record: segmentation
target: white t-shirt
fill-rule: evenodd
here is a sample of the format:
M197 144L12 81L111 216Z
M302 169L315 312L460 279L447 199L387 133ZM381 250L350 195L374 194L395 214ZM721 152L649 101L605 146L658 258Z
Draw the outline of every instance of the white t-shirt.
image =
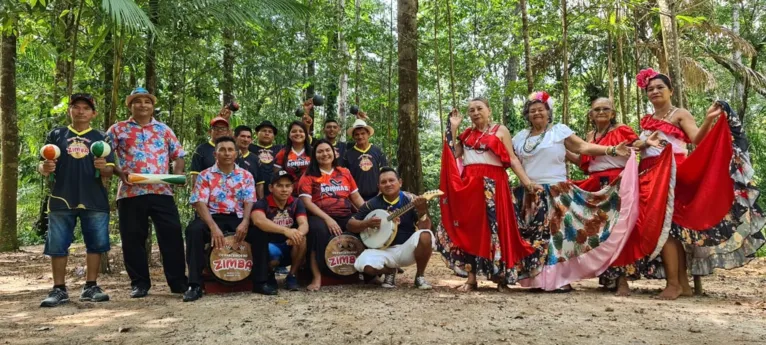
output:
M526 138L530 131L529 129L525 129L519 132L513 139L514 151L520 160L527 174L532 181L537 184L552 184L567 181L566 166L566 149L564 143L565 139L574 134L570 128L563 124L555 124L546 132L540 143L535 149L530 152L524 150L525 144L529 150L536 145L542 134Z

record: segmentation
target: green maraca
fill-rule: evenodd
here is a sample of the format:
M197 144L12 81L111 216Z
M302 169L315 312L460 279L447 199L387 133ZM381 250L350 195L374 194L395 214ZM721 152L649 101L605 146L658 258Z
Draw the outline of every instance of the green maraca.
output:
M105 158L111 154L111 148L108 144L103 141L96 141L91 145L90 150L96 158ZM97 169L95 175L96 178L100 178L100 170Z

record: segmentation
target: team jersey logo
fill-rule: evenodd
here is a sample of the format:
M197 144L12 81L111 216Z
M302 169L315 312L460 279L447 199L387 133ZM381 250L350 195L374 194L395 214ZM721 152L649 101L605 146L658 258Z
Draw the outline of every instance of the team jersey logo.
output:
M274 158L270 150L265 149L261 149L259 155L259 159L262 164L269 164L273 162Z
M329 182L329 184L323 183L320 186L320 192L322 196L335 197L338 192L349 192L350 190L349 186L345 185L342 181L331 179Z
M69 143L67 149L67 153L72 157L76 159L80 159L86 157L90 153L89 149L82 141L78 140L74 140Z
M359 168L360 167L364 172L371 170L374 164L373 163L371 158L373 157L368 154L364 154L360 156Z
M290 217L288 210L277 210L277 212L272 221L273 222L278 225L290 228L292 227L294 223L292 217Z
M309 165L311 161L301 156L296 159L297 160L292 160L288 161L287 166L287 167L292 168L301 168Z

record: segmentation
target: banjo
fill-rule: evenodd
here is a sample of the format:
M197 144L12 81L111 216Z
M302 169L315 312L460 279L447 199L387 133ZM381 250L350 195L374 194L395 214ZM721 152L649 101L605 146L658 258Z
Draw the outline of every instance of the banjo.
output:
M378 249L385 249L391 244L396 236L398 228L398 223L393 221L416 206L411 202L389 214L386 210L380 209L371 211L365 218L365 220L375 217L379 218L381 221L379 228L368 228L362 231L360 235L362 241L367 248ZM437 189L425 193L421 196L428 200L430 200L445 193Z

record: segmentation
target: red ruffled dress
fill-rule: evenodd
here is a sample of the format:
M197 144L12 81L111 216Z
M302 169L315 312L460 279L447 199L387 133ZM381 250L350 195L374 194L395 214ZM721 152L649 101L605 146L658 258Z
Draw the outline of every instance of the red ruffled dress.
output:
M465 266L466 271L484 272L494 276L500 276L512 283L511 277L503 276L521 259L533 253L534 249L520 236L506 169L510 167L511 159L502 141L495 135L500 125L494 125L487 133L468 128L457 138L463 143L463 161L464 169L461 175L458 171L455 159L448 142L451 138L450 132L443 148L441 179L441 190L446 193L441 199L442 227L444 231L437 231L439 249L452 266ZM482 263L476 262L477 267L466 266L471 260L464 255L485 259Z
M622 157L600 156L595 157L586 155L581 155L580 168L583 172L589 174L589 178L579 181L571 182L584 190L594 192L599 190L606 185L614 183L618 178L625 167L628 157ZM629 145L640 138L628 125L620 125L607 133L604 137L590 141L595 144L607 146L615 146L625 141Z

